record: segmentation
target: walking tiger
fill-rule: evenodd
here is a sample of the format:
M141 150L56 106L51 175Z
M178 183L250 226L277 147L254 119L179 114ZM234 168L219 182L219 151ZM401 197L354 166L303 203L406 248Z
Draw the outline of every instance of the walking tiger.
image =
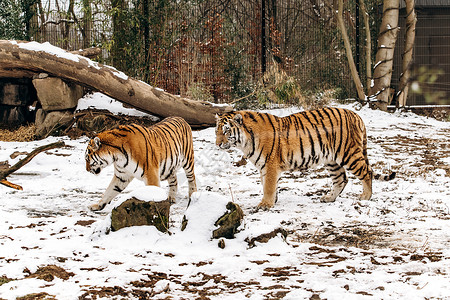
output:
M168 180L169 186L168 200L174 202L177 190L177 172L181 167L185 170L189 185L189 197L197 190L194 171L194 157L192 133L189 124L183 119L179 117L170 117L148 128L133 124L102 132L89 141L85 154L86 170L95 174L99 174L101 170L110 164L114 164L114 177L99 202L90 206L91 210L101 210L117 195L126 188L133 178L143 180L145 184L159 186L161 180Z
M270 114L250 111L237 111L216 115L216 144L223 149L227 149L233 146L243 151L243 158L250 160L260 172L263 189L263 200L258 204L258 208L268 209L274 206L278 179L283 171L296 170L314 167L323 164L330 173L333 184L331 191L320 200L324 202L333 202L342 191L348 182L346 169L363 182L363 191L359 199L369 200L372 195L372 178L384 180L392 180L395 176L395 172L387 176L374 175L368 161L367 152L367 139L365 126L361 118L355 113L347 109L335 108L325 108L297 113L284 117L278 117Z

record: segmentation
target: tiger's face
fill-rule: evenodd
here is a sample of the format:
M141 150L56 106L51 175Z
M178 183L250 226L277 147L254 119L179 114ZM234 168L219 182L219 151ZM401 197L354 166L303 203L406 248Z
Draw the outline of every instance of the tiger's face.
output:
M110 162L102 156L101 141L99 137L95 137L89 141L85 154L86 166L86 170L94 174L99 174L103 168L104 168L110 164Z
M243 142L240 128L242 124L242 115L233 113L228 113L224 114L216 115L216 145L223 149L228 149L232 146L237 146Z

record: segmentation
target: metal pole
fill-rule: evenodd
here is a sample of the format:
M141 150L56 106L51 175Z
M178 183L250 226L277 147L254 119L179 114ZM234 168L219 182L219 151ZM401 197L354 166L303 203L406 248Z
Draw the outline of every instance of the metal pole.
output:
M355 59L356 69L359 75L360 71L360 35L359 30L360 26L359 11L359 0L356 0L355 3L355 50Z
M266 71L266 25L265 18L266 12L265 1L267 0L262 0L261 3L261 70L263 75Z

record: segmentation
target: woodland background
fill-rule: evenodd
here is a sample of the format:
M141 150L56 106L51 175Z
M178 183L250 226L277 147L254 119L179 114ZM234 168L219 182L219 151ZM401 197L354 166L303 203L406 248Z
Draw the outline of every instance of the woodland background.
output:
M4 39L17 39L47 42L70 51L94 46L103 48L99 62L111 65L131 76L172 93L196 99L217 102L228 102L250 94L240 105L247 106L254 102L262 103L272 101L297 103L306 95L313 95L311 102L320 102L321 92L329 90L333 97L344 99L356 96L336 18L337 0L243 0L179 0L3 0L0 6L0 16L6 16L0 27L0 36ZM353 49L357 47L355 37L364 44L365 29L356 30L355 0L345 1L343 14ZM381 17L382 0L370 0L365 2L370 22L372 45L376 45L377 34ZM361 56L360 68L361 80L365 82L365 57Z

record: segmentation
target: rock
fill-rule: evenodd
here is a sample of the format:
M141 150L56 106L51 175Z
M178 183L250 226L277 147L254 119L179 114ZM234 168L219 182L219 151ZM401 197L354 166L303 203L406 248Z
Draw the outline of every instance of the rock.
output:
M234 234L235 234L238 227L239 227L244 216L242 209L236 204L230 201L226 206L228 211L215 222L215 225L220 227L213 231L213 238L227 238L229 239L234 238Z
M32 90L31 81L27 79L16 79L10 81L4 80L0 80L0 104L14 106L26 106L32 102L30 87Z
M223 238L219 240L218 245L219 248L224 249L225 247L225 241Z
M35 124L38 128L39 127L44 123L46 115L46 113L42 108L38 108L40 109L37 109L35 117Z
M29 113L29 112L26 107L22 106L18 106L0 105L0 124L3 124L9 127L12 127L20 125L25 123L28 117Z
M77 104L79 99L83 96L83 89L81 86L71 83L67 83L59 78L51 77L45 78L37 78L32 81L35 88L37 92L37 96L44 110L47 111L63 110L75 108Z
M153 201L142 201L134 197L127 200L111 211L111 230L116 231L124 227L148 225L155 226L159 231L164 232L168 231L169 224L170 202L166 200L157 202Z
M38 74L33 76L33 79L43 79L48 77L50 76L46 73L40 73Z
M53 111L46 114L44 121L40 124L36 123L36 134L35 134L37 138L44 138L50 135L57 135L60 131L65 129L72 123L73 119L73 113L70 111Z

